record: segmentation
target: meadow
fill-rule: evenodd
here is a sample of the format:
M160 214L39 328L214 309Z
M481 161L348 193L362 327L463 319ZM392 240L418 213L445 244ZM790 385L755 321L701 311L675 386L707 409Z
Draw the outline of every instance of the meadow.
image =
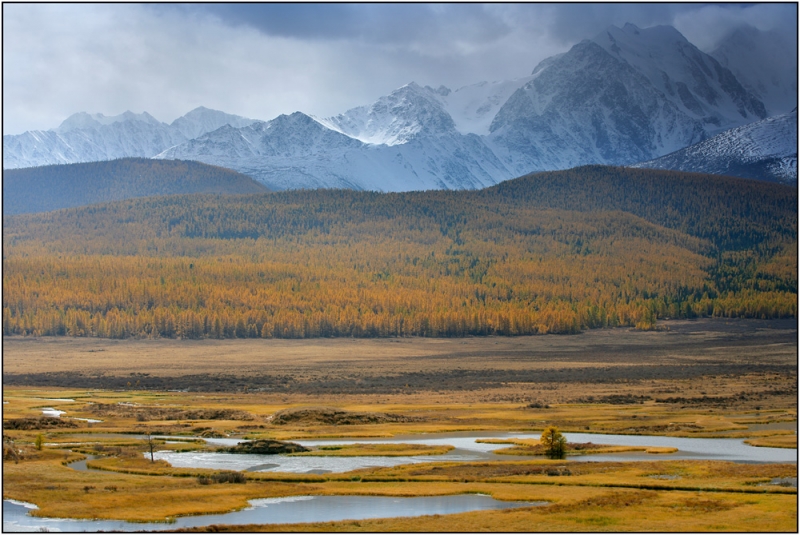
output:
M566 432L742 438L758 445L797 448L797 329L793 321L704 319L660 322L661 330L600 329L573 336L286 340L118 340L83 338L11 337L4 338L4 497L38 504L37 515L82 518L116 518L155 521L180 515L218 513L246 507L248 499L279 496L332 495L428 496L479 492L501 500L547 502L546 506L423 517L262 526L214 526L205 529L249 531L797 531L796 463L747 464L704 460L670 460L662 451L637 462L578 462L571 458L555 460L536 454L534 441L507 444L527 451L508 460L452 463L435 459L447 449L428 451L432 462L338 473L245 472L240 484L226 470L183 468L148 459L147 434L182 435L187 441L157 441L156 450L212 450L196 437L266 438L284 440L335 437L386 437L448 431L517 431L534 433L551 424ZM419 454L401 445L317 449L312 455ZM67 411L57 419L40 418L46 407ZM88 471L66 466L89 455Z

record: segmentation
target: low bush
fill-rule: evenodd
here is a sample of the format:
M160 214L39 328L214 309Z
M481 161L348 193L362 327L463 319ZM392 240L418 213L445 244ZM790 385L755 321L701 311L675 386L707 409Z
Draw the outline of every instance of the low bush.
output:
M234 471L228 471L212 474L209 476L202 475L198 477L198 483L202 485L207 485L217 483L235 483L242 484L246 483L246 478L243 473Z

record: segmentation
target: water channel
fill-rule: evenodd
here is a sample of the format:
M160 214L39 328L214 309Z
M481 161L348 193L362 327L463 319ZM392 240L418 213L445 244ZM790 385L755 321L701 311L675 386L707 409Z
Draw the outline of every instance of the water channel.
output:
M179 517L168 523L138 523L109 520L87 520L32 517L27 513L36 506L12 500L3 500L3 532L56 531L74 532L85 531L113 531L171 530L219 524L237 525L252 524L275 524L305 522L316 522L396 517L408 517L437 514L441 515L480 510L505 509L543 505L547 502L502 502L485 495L467 494L463 495L408 498L365 496L298 496L283 498L250 499L248 508L238 511L221 514Z
M231 513L176 518L173 523L130 523L121 521L56 519L32 517L27 514L34 505L8 500L3 501L3 531L89 531L112 530L126 531L171 529L219 524L251 524L309 522L457 513L476 510L522 507L543 504L523 502L501 502L482 495L450 496L415 498L400 498L352 496L309 496L252 500L249 508ZM531 460L531 456L512 456L493 453L509 445L477 442L481 439L540 438L538 433L459 432L454 433L421 434L369 439L295 440L305 446L339 445L361 443L400 443L434 445L452 445L454 449L443 455L426 455L402 457L324 457L214 453L210 452L156 452L156 458L163 459L178 467L306 473L342 472L362 468L442 461ZM569 442L678 448L676 453L655 455L641 452L576 456L568 459L579 462L696 459L756 463L797 463L797 449L763 448L749 446L740 439L716 439L655 436L564 433ZM239 439L210 439L205 439L209 444L231 446L243 441ZM86 470L86 460L70 464L73 469ZM188 437L161 437L186 440ZM85 441L93 435L83 435Z
M496 460L532 460L531 456L515 456L493 453L497 449L507 448L509 444L490 444L476 441L482 439L539 438L540 434L516 433L468 432L411 435L374 439L295 440L305 446L342 445L360 443L400 443L434 445L452 445L454 449L443 455L427 455L392 457L323 457L216 453L212 452L182 452L162 451L155 454L156 458L166 460L175 467L303 473L344 472L361 468L388 467L404 464L444 461L457 462ZM642 452L630 452L573 456L567 459L578 462L607 461L621 462L643 460L713 460L754 463L797 462L797 449L754 447L744 443L743 439L711 438L691 438L658 436L563 433L569 442L604 444L625 446L676 447L678 452L667 454L650 454ZM230 446L240 443L241 439L218 439L208 438L207 443L223 446Z

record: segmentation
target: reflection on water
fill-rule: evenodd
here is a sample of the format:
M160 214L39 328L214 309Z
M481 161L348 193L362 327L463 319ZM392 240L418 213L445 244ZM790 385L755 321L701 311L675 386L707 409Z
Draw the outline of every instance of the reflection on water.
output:
M539 438L540 434L512 433L471 432L465 433L431 434L400 436L389 439L357 439L301 440L294 441L305 446L337 445L361 443L399 443L455 446L454 450L442 455L428 455L397 457L320 457L216 453L210 452L179 452L164 451L156 453L157 458L165 460L177 467L304 473L344 472L356 469L440 461L457 462L492 460L530 460L531 456L512 456L492 453L510 445L476 442L477 439L500 438ZM716 439L655 436L563 433L569 442L677 448L677 452L669 454L649 454L642 452L631 452L569 456L570 460L579 462L608 461L616 462L646 460L718 460L738 462L796 462L797 449L757 448L744 443L743 439ZM220 445L233 445L241 441L236 439L208 439L209 443Z
M270 471L301 473L344 472L369 466L376 467L385 467L418 462L424 462L424 459L411 457L291 457L283 455L240 454L205 452L187 452L179 453L168 451L160 451L153 454L157 460L162 459L168 461L173 467L192 468L207 468L231 470Z
M570 460L579 461L660 459L683 460L695 459L704 460L721 460L739 462L796 462L797 449L751 447L741 439L689 438L681 437L576 433L568 432L563 434L569 442L603 444L629 446L671 447L680 450L672 454L621 453L613 456L596 454L569 457ZM362 442L441 444L450 444L461 450L482 453L489 453L509 445L477 443L475 439L498 438L540 438L540 433L496 433L476 432L443 438L435 434L406 436L389 439L313 441L296 441L305 446L328 444L348 444ZM509 459L509 456L492 454L493 459ZM428 461L443 460L447 456L438 456Z
M578 433L564 433L569 442L584 442L605 443L626 446L650 446L679 448L675 454L662 454L654 455L644 454L648 460L667 459L713 460L755 463L795 463L797 459L797 449L753 447L745 443L743 439L667 437L660 436L620 435L601 435ZM636 460L630 455L618 454L616 455L591 455L573 459L588 461L619 461Z
M466 495L407 498L364 496L302 496L251 500L249 507L244 510L221 514L180 517L169 523L134 523L121 521L60 519L31 517L27 515L30 505L10 500L3 501L3 532L38 531L105 531L170 530L219 524L239 525L246 524L277 524L303 522L315 522L415 516L458 513L479 510L504 509L542 505L547 502L502 502L485 495Z

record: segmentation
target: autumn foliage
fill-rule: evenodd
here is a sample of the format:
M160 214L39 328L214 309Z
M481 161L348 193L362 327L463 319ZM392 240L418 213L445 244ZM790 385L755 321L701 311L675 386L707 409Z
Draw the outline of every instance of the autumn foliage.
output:
M592 167L533 175L478 192L424 192L393 194L345 191L299 191L240 196L189 195L138 199L4 219L3 334L110 337L263 338L509 335L578 332L585 329L622 325L651 330L659 319L710 316L767 318L797 317L797 190L769 183L659 171Z

